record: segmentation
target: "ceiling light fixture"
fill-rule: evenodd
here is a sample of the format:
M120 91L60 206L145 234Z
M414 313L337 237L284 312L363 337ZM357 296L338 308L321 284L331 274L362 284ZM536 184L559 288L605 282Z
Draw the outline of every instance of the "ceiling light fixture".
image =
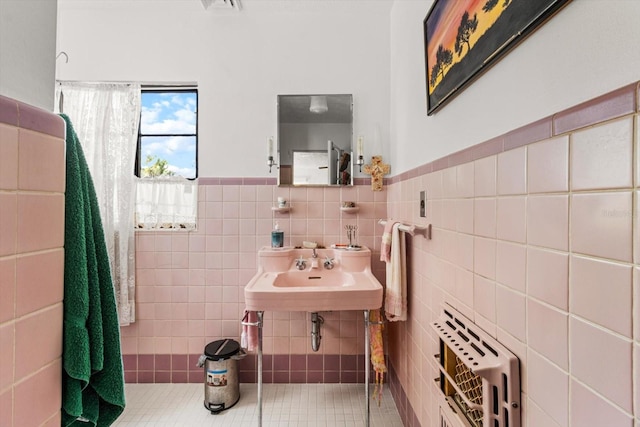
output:
M313 113L320 114L324 113L328 111L327 101L326 96L311 96L310 106L309 110Z
M213 5L215 9L234 9L239 11L241 7L240 4L240 0L201 0L202 3L205 9L209 9Z

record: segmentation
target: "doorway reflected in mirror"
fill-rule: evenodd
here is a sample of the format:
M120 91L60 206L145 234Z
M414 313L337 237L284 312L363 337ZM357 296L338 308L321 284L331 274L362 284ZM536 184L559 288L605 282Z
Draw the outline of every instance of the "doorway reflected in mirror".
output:
M353 167L352 157L353 125L353 99L351 94L337 95L312 95L278 95L278 142L279 186L333 186L352 185Z

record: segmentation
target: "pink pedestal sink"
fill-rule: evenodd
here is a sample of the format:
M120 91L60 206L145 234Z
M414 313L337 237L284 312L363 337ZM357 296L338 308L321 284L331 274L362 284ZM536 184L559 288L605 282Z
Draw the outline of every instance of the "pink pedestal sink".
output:
M317 259L312 258L312 250L288 248L274 249L266 247L258 252L258 271L245 287L245 302L247 310L258 311L311 311L367 310L381 308L383 292L382 286L371 272L371 251L365 247L357 251L334 249L317 249ZM333 258L333 269L325 269L324 264L326 257ZM302 257L306 263L304 269L300 270L296 267L296 261Z

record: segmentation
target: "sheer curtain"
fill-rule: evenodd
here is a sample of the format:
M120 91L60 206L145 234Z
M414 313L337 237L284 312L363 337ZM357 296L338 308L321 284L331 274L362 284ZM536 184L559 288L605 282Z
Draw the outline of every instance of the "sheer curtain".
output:
M69 116L80 140L94 183L99 203L114 283L120 324L127 325L135 321L135 239L133 224L134 220L135 192L134 168L141 103L139 84L75 83L59 82L56 89L57 104L62 112Z
M194 230L196 226L198 199L198 187L197 180L189 180L181 177L167 176L166 177L144 178L138 178L136 188L137 193L135 214L136 228L149 230L160 229Z

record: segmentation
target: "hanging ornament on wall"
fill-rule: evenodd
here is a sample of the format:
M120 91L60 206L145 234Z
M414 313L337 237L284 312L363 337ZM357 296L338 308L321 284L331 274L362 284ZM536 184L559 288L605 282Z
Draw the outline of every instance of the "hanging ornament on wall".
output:
M371 185L372 191L382 191L384 175L390 173L390 165L382 162L382 156L372 156L371 164L364 165L364 173L371 175Z

